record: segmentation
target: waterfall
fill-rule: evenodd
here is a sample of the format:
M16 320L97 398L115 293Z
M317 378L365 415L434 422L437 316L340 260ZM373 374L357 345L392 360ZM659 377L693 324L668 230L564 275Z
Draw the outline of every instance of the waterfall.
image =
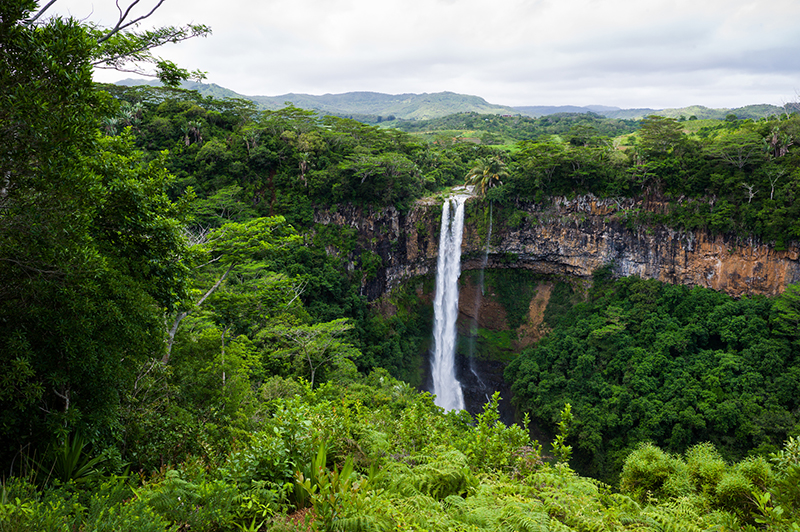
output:
M465 196L456 196L445 201L443 206L436 276L436 291L434 303L434 346L432 364L433 393L437 396L434 403L448 411L464 409L464 401L461 386L455 375L456 324L459 297L458 282L460 273L461 246L463 230ZM453 204L456 209L451 213Z

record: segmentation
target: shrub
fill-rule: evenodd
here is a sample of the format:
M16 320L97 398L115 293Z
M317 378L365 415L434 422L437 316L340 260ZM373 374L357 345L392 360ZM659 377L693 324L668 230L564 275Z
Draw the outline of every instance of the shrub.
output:
M310 407L298 400L283 401L279 399L274 401L277 407L273 417L264 422L264 429L253 434L249 441L240 449L231 453L221 473L242 485L248 485L253 481L266 481L278 487L291 482L294 474L298 467L313 455L313 431Z
M716 500L721 507L743 519L749 519L752 510L755 509L752 504L752 494L754 486L750 480L749 481L741 471L735 470L727 473L723 476L716 488Z
M165 479L161 482L150 484L136 493L149 507L166 520L182 529L197 531L214 531L231 523L239 494L237 487L220 480L198 479L194 481L181 478L181 473L175 470L168 470Z
M396 462L388 465L386 470L390 491L408 496L419 494L426 495L440 501L451 495L464 496L477 485L477 481L468 466L466 456L457 450L440 448L432 456L420 456L426 463L417 466L412 469L405 464Z
M686 454L686 461L689 476L694 487L699 493L708 493L713 494L722 477L727 469L727 465L714 446L710 443L701 443L690 448Z
M644 443L632 452L625 461L620 481L621 490L640 502L646 501L649 496L661 497L681 495L686 486L686 482L672 476L688 476L686 465L679 459L671 456L650 443Z
M515 424L509 427L502 423L499 418L498 405L500 398L499 392L495 392L489 401L484 406L484 411L476 416L476 426L465 434L464 446L462 449L468 458L472 467L478 469L487 468L495 470L507 470L512 467L520 449L530 445L526 422L524 429Z

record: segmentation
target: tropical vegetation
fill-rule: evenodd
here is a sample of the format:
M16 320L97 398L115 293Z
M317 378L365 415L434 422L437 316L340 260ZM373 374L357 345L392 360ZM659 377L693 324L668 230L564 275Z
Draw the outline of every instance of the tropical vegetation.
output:
M514 218L518 204L583 193L635 199L624 220L761 238L781 248L797 238L797 116L717 121L690 131L677 120L654 117L635 123L579 115L520 125L523 140L507 151L487 143L444 142L292 107L261 112L249 100L208 98L173 86L193 74L150 53L162 44L209 34L205 25L142 31L123 20L111 29L69 19L51 18L31 0L12 0L0 6L0 415L0 530L445 530L796 530L800 511L797 383L800 289L791 285L779 298L742 298L637 279L612 279L601 269L585 294L563 279L545 314L551 333L508 365L521 424L500 423L497 393L476 413L441 411L421 388L432 317L423 278L400 288L375 305L377 276L397 242L367 242L350 226L319 222L347 212L408 214L418 199L473 179L503 221ZM167 85L161 88L94 85L91 68L98 63L150 71ZM497 291L513 300L513 276L497 276ZM515 321L521 321L527 307L508 303ZM529 435L540 430L544 447Z

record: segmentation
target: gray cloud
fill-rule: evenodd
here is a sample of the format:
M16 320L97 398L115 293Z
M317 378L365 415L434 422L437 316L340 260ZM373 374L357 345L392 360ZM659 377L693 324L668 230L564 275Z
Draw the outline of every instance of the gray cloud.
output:
M244 1L172 0L161 7L151 24L181 24L192 20L210 25L215 31L210 38L164 48L162 55L188 68L207 70L211 81L245 94L277 95L292 92L321 93L368 90L392 93L453 91L481 96L494 103L513 105L605 104L626 107L673 107L696 104L718 107L791 100L800 86L800 34L793 23L800 18L800 3L793 0L774 0L767 9L749 0L706 0L702 2L678 0L499 0L490 6L483 0L278 0L262 3ZM110 0L60 0L57 8L81 18L92 13L92 19L109 23L116 12ZM97 75L110 82L125 76L104 72Z

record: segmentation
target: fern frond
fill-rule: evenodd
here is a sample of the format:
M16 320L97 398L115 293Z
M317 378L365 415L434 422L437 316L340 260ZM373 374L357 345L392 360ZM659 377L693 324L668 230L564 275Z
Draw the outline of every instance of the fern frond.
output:
M545 512L515 512L506 515L503 521L504 530L523 532L550 532L550 518Z
M332 528L337 532L382 532L391 528L391 523L386 520L377 517L373 515L362 515L358 516L352 516L339 518L332 524Z

